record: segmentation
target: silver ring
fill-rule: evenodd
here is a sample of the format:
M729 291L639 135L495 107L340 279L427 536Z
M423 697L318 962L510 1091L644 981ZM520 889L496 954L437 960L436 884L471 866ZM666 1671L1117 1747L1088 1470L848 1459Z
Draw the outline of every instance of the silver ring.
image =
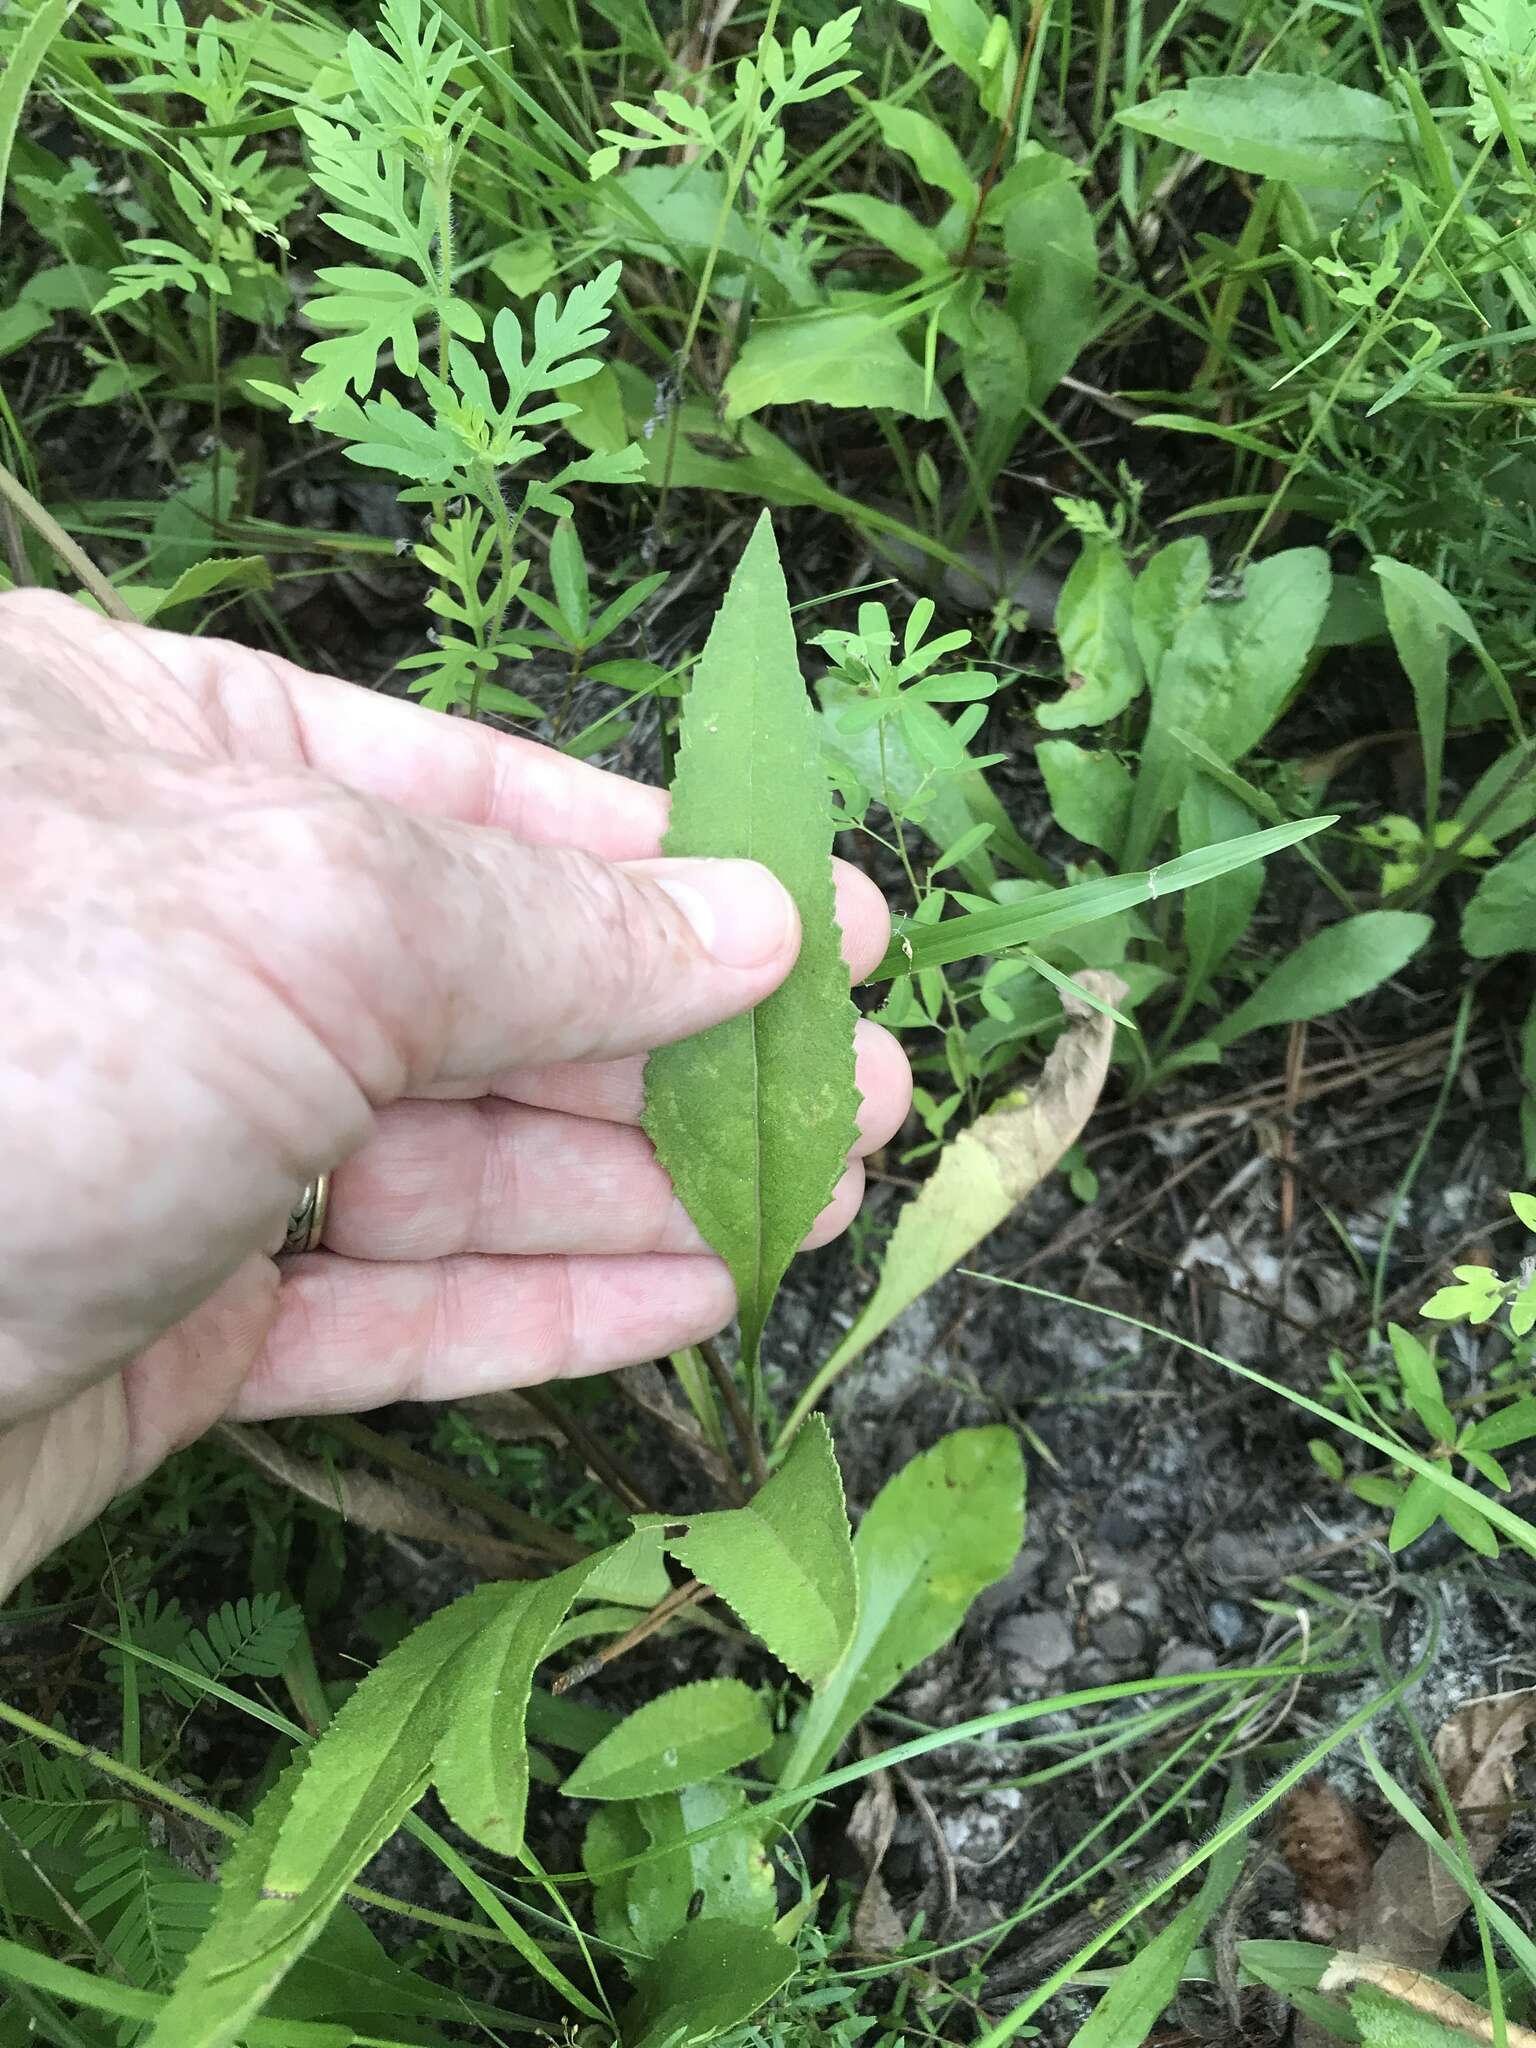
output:
M323 1173L306 1184L299 1201L289 1215L282 1248L284 1253L306 1253L318 1249L322 1240L329 1200L331 1175Z

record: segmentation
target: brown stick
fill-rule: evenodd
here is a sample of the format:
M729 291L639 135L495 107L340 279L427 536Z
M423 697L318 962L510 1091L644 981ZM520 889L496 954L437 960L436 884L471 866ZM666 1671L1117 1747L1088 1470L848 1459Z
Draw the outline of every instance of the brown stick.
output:
M630 1630L597 1653L554 1679L550 1686L551 1693L558 1695L598 1675L610 1664L653 1635L670 1620L690 1606L713 1597L713 1589L697 1580L691 1580L682 1586L675 1588Z
M610 1451L576 1418L542 1388L527 1388L521 1390L528 1403L566 1439L570 1446L627 1512L655 1512L655 1505L620 1459Z
M734 1433L751 1478L754 1491L766 1484L768 1476L765 1458L757 1430L732 1376L715 1343L706 1338L697 1347L729 1413Z

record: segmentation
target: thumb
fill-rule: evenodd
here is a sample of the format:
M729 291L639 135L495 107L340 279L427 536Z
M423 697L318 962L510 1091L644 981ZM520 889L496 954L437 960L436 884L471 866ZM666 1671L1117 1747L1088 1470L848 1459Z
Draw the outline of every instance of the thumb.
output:
M661 859L615 863L575 850L530 846L492 829L417 819L367 803L343 807L345 822L333 853L325 821L312 817L302 839L302 870L288 890L274 890L267 860L265 915L245 926L244 944L301 1018L350 1069L375 1103L433 1082L472 1081L516 1066L624 1056L692 1034L757 1004L783 981L798 954L801 927L793 899L767 868L749 860Z

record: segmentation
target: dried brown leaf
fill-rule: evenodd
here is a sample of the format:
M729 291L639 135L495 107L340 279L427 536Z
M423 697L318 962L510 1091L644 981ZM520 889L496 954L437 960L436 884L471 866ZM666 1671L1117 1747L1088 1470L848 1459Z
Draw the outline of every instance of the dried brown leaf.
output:
M443 1514L441 1503L425 1490L400 1481L349 1472L295 1455L262 1430L244 1425L222 1424L216 1432L223 1441L276 1482L367 1530L410 1540L438 1543L454 1550L493 1577L533 1576L548 1563L535 1551L482 1532L464 1513Z
M1298 1887L1297 1930L1302 1937L1336 1946L1352 1942L1355 1919L1372 1877L1375 1855L1354 1807L1321 1776L1311 1777L1295 1788L1283 1805L1279 1847Z
M888 1771L875 1772L860 1797L847 1824L846 1839L856 1852L864 1869L864 1889L854 1915L852 1929L855 1946L869 1954L891 1954L900 1949L906 1932L894 1908L881 1875L881 1866L894 1834L897 1812L894 1784Z
M1319 1989L1325 1993L1337 1993L1365 1983L1443 2025L1458 2029L1475 2041L1493 2042L1492 2014L1427 1975L1360 1955L1342 1954L1336 1957L1320 1982ZM1506 2048L1536 2048L1536 2031L1505 2020Z

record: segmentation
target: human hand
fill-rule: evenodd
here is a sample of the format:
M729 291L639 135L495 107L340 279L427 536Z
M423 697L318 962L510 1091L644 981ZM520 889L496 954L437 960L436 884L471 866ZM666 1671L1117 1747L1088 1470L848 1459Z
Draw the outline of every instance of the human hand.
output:
M644 1052L751 1006L784 979L799 943L793 903L754 863L660 860L666 797L531 744L324 678L231 644L111 624L61 596L23 592L0 599L0 1115L12 1166L0 1180L0 1593L111 1498L224 1415L258 1418L462 1396L611 1368L698 1342L735 1311L728 1273L699 1240L639 1129ZM911 1086L901 1049L878 1025L859 1023L860 1155L890 1139L905 1115ZM839 862L838 913L856 979L881 957L889 919L875 886ZM306 1181L335 1169L323 1249L276 1265L286 1219ZM857 1154L809 1241L824 1242L852 1220L864 1185Z

